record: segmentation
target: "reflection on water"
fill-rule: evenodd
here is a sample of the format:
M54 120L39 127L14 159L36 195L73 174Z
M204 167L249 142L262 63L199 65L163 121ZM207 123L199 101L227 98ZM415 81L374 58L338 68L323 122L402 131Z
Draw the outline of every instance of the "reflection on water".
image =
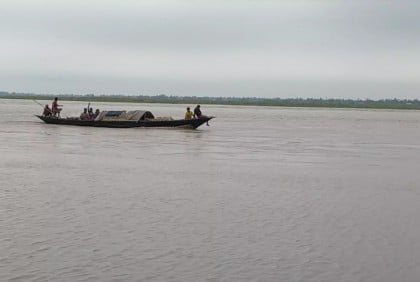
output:
M0 281L188 281L213 280L239 281L248 280L275 281L416 281L420 275L418 268L420 257L418 206L420 195L417 190L420 178L417 169L420 158L420 113L416 111L386 111L213 106L203 106L203 112L218 117L197 130L140 128L122 129L70 127L45 124L33 117L43 109L29 100L0 100L1 119L0 124L0 223ZM96 105L102 109L148 109L158 116L182 117L186 105L102 104ZM85 104L66 101L62 115L78 115Z

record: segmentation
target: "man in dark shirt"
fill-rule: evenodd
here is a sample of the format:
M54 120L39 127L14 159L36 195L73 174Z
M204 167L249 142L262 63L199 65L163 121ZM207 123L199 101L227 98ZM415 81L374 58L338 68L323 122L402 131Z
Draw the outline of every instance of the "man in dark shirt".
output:
M207 118L207 116L203 115L202 114L200 107L200 105L197 105L194 110L194 117L197 118ZM206 123L207 126L209 126L208 121Z
M196 118L200 118L202 115L200 108L200 105L197 105L194 109L194 117Z

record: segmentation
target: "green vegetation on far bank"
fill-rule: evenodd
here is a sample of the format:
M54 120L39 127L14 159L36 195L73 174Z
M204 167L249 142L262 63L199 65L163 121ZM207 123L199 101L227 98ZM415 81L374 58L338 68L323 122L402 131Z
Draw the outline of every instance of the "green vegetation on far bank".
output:
M74 95L70 94L52 95L51 94L45 95L25 93L18 93L0 92L0 98L11 99L20 99L49 100L56 96L61 100L66 101L112 102L143 103L157 103L180 104L207 104L230 105L268 106L293 107L317 107L340 108L361 108L384 109L411 109L420 110L420 101L416 99L415 100L401 99L365 100L339 99L305 98L266 98L246 97L242 98L234 97L203 97L173 96L161 95L153 96L141 95L137 96L117 95L95 95L91 94L85 95Z

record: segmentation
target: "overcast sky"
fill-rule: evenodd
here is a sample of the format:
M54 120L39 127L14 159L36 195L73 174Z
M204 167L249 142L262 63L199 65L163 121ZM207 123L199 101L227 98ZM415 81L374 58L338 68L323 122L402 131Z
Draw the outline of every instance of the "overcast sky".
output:
M156 95L161 94L184 96L224 96L358 98L420 98L420 1L354 0L306 0L262 1L232 0L182 1L103 0L41 1L0 0L0 90L20 92L47 93Z

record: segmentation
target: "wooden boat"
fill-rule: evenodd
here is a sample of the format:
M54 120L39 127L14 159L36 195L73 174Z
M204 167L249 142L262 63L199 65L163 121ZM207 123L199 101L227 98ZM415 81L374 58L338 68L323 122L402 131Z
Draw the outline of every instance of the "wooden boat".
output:
M93 120L83 120L77 117L62 118L54 116L34 115L43 121L48 124L83 126L99 127L120 128L147 127L171 127L190 128L195 129L212 119L214 117L202 117L198 119L175 119L163 117L155 117L150 111L103 111Z

